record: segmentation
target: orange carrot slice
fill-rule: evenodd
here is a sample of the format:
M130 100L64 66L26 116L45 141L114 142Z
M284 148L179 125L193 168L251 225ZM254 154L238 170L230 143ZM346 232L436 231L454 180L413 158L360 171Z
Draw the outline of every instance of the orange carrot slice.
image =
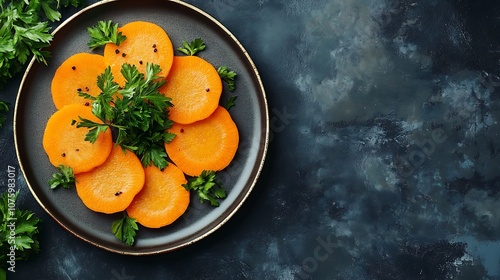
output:
M112 150L110 155L103 164L88 172L80 173L75 175L77 194L85 205L90 209L94 211L108 214L115 213L125 210L130 204L138 192L143 188L145 180L145 174L140 160L134 153L127 150L124 152L120 146L115 146Z
M196 56L175 56L173 62L169 75L167 77L167 83L159 90L168 97L172 98L172 102L175 106L170 109L169 118L173 121L179 123L186 124L201 120L211 115L218 106L223 87L219 74L212 64L201 58Z
M141 73L145 73L147 63L159 64L162 70L160 76L167 77L173 61L174 52L172 43L167 33L159 26L153 23L141 21L134 21L126 24L120 28L118 28L118 32L120 32L128 38L118 46L109 42L104 49L104 58L106 65L110 66L116 82L123 86L125 81L121 73L121 68L124 63L135 65Z
M89 100L79 96L78 91L86 93L92 96L96 96L101 92L97 85L97 76L104 72L105 68L104 58L102 55L86 53L78 53L71 56L62 63L57 69L53 77L51 85L52 98L57 110L69 104L79 103L83 105L90 102Z
M167 153L171 160L186 174L192 176L199 176L203 170L219 171L228 166L234 157L239 144L239 135L237 127L227 110L219 105L212 115L205 119L191 124L182 124L174 123L169 132L177 134L172 142L165 145Z
M150 166L145 169L146 178L144 187L136 196L128 208L126 209L128 216L136 219L138 223L149 228L159 228L171 224L181 216L186 210L190 201L190 193L181 185L188 183L182 171L173 164L169 164L162 172L156 166Z
M88 129L86 128L77 128L73 121L79 121L79 116L96 122L103 123L91 113L91 107L78 104L70 104L55 112L49 119L46 126L43 137L43 146L45 151L49 158L49 161L56 167L62 164L73 169L74 174L88 171L102 164L106 159L110 153L113 146L111 131L110 129L99 135L95 143L91 143L84 140Z

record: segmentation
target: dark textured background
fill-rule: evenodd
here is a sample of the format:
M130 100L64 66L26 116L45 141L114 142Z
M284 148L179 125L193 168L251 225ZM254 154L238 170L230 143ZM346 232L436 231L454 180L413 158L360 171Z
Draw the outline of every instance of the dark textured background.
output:
M244 1L240 0L187 1L214 16L240 40L253 58L261 74L268 96L272 135L268 157L263 173L253 193L240 211L222 228L204 240L177 252L149 257L122 256L104 251L80 240L62 229L40 208L27 189L21 173L16 183L21 191L19 206L35 211L43 220L41 231L42 252L26 262L17 262L16 274L8 273L9 279L331 279L500 279L500 183L499 179L500 61L500 2L465 0L420 1L368 0L320 0L316 1L280 0ZM8 165L19 168L13 147L12 116L10 112L8 125L0 131L0 186L5 189ZM0 97L13 103L20 80L20 74L0 93Z

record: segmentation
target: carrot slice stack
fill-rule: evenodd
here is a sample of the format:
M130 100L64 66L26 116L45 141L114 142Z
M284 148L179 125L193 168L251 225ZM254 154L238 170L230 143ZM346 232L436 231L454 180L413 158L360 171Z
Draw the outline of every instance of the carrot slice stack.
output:
M145 73L147 63L159 64L162 70L160 75L164 77L167 76L172 65L174 53L172 43L167 33L159 26L153 23L141 21L135 21L124 25L117 30L128 38L118 46L109 42L104 49L104 58L106 65L110 65L115 80L118 84L123 85L125 80L121 74L121 68L124 63L135 65L141 73Z
M143 188L145 180L145 174L140 160L134 153L127 150L124 152L120 146L114 147L106 161L102 164L89 172L80 173L75 176L77 194L85 205L90 209L94 211L109 214L119 212L125 210L130 204L137 193Z
M239 135L238 130L228 111L224 107L218 106L214 113L207 118L191 124L181 124L175 123L169 131L177 135L171 143L165 144L166 151L172 161L186 174L192 176L199 176L203 170L219 171L228 166L234 157L239 144Z
M67 59L58 67L52 80L51 87L52 98L57 110L67 105L76 103L84 105L84 104L89 103L89 100L79 96L78 91L83 92L95 97L101 92L97 85L97 76L104 72L105 68L104 58L102 55L86 53L78 53L71 56Z
M218 106L223 87L219 74L212 64L201 58L196 56L175 56L173 62L169 75L167 77L167 83L159 90L168 97L172 98L172 102L175 106L170 109L169 118L173 121L179 123L186 124L201 120L211 115Z
M171 224L181 216L186 210L190 201L190 193L181 185L188 183L182 171L173 164L169 164L163 171L154 166L150 166L144 169L146 177L144 187L136 196L130 205L126 210L129 216L136 219L138 223L149 228L157 228Z
M91 113L91 107L78 104L70 104L55 112L49 119L46 126L43 137L43 146L45 151L49 158L49 161L56 167L62 164L73 169L74 174L88 171L102 164L106 159L110 153L113 146L111 131L110 129L99 135L95 143L91 143L84 140L88 129L84 128L77 128L73 121L79 121L79 116L93 121L103 123Z

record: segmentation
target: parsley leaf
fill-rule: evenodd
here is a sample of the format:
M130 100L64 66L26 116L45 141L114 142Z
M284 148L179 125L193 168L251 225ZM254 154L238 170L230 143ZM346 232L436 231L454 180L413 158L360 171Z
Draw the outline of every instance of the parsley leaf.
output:
M92 107L92 113L104 122L106 121L113 122L115 115L114 117L113 109L111 103L113 100L113 96L118 90L119 86L114 80L110 67L107 67L103 73L97 77L97 84L102 93L96 97L92 97L80 94L79 95L87 99L93 100Z
M112 233L121 241L125 244L129 246L133 246L135 239L137 229L138 231L138 226L135 219L130 217L124 212L123 218L117 220L112 223Z
M119 46L125 39L126 41L126 36L122 35L122 32L118 32L118 24L114 24L111 20L107 21L98 21L97 25L93 27L88 27L87 30L90 37L90 42L88 42L88 45L91 50L106 45L107 43L111 43L115 44Z
M0 273L4 269L7 262L7 254L14 248L16 260L25 260L29 258L32 253L38 253L39 251L38 232L39 234L38 226L41 220L35 216L33 212L17 208L17 199L19 192L5 191L0 197Z
M182 42L183 46L176 49L179 51L187 55L192 56L196 54L196 53L205 49L207 47L201 38L196 38L190 43L189 44L185 41Z
M231 96L226 102L224 106L225 109L228 110L234 106L235 106L235 101L237 98L237 96Z
M228 87L231 92L235 90L235 84L234 80L237 75L238 74L233 71L229 70L226 66L222 66L217 69L217 70L222 80L224 80L228 85Z
M58 187L68 188L73 187L76 181L72 168L61 164L56 168L60 171L57 173L53 174L53 177L49 180L49 184L51 189L54 189Z
M226 197L226 193L219 182L216 179L216 173L213 171L208 171L204 170L199 176L191 178L188 183L183 185L188 191L192 190L196 192L198 196L201 203L204 203L204 201L209 201L211 205L215 207L219 206L217 199L222 199Z
M106 132L108 128L108 125L106 124L97 123L93 121L80 117L79 116L80 121L77 125L77 128L84 127L90 128L88 132L85 136L84 140L93 143L95 143L98 138L99 134L102 132Z
M124 86L120 89L113 76L109 66L98 78L98 86L101 90L100 94L94 98L82 95L84 97L93 100L92 107L92 113L103 122L97 123L81 118L76 126L89 128L85 140L95 142L100 133L111 127L117 130L117 136L115 142L123 148L133 151L141 160L144 167L152 164L162 170L168 165L168 157L165 151L164 144L172 141L175 135L166 131L174 124L168 117L169 108L172 106L171 99L159 92L159 88L165 84L165 79L159 75L161 71L160 65L147 63L145 73L140 73L135 65L123 64L121 72L126 81Z

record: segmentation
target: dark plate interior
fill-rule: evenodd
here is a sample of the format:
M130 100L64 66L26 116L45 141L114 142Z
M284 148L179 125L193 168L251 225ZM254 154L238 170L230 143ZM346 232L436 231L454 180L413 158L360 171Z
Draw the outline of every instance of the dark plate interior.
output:
M31 192L43 208L62 226L80 238L105 249L125 254L150 254L170 251L190 244L206 236L218 228L237 211L254 186L263 164L267 148L269 130L267 105L264 90L256 68L245 50L229 31L214 19L199 9L179 1L136 0L122 0L118 1L104 1L86 8L60 26L56 31L50 50L53 56L47 67L32 61L25 74L19 92L15 110L14 131L17 155L23 172ZM112 20L120 24L138 20L153 22L163 27L169 35L175 47L179 46L183 40L189 41L200 36L205 42L208 48L199 55L217 66L225 65L238 72L236 92L230 94L226 87L221 100L223 101L233 94L238 96L237 105L230 111L240 131L240 147L234 160L228 168L221 172L219 176L228 192L228 196L217 209L204 204L200 204L194 196L187 213L172 225L159 229L148 229L141 227L133 247L124 246L110 233L110 226L113 220L119 218L121 214L108 215L95 213L87 209L77 196L75 190L51 190L47 183L56 169L50 164L42 146L42 138L45 125L48 119L55 111L50 92L50 84L56 68L71 55L78 52L90 52L87 46L88 38L86 27L95 25L98 20ZM103 53L98 48L95 53Z

